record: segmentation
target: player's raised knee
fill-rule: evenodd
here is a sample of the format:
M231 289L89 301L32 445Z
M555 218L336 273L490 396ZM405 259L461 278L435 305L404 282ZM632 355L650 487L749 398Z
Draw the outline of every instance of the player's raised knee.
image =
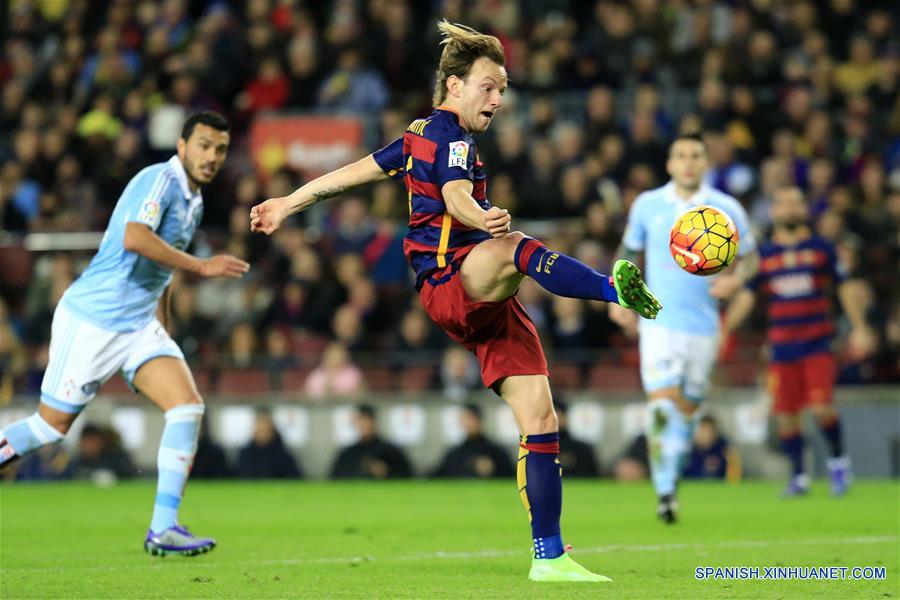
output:
M503 239L508 241L516 246L523 240L527 238L532 239L520 231L514 231L506 235Z
M515 261L515 255L520 243L524 240L530 238L521 232L517 231L508 234L504 237L493 240L494 245L497 254L497 258L502 261L511 263Z

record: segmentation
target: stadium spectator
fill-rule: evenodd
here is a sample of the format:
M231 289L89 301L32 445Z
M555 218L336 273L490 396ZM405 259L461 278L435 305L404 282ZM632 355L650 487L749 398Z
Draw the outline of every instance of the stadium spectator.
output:
M560 463L565 477L598 477L600 474L594 449L588 444L572 437L568 427L568 405L559 399L555 399L554 404L559 421L560 443L560 452L559 457Z
M236 107L240 110L252 114L262 110L271 110L278 109L284 106L289 98L290 88L289 80L285 74L279 60L276 56L267 56L260 64L256 77L248 83L241 95L236 99Z
M385 107L389 99L389 92L381 73L363 66L360 49L349 47L339 53L336 69L326 76L318 95L318 107L325 109L329 109L350 114L376 113Z
M553 326L551 330L552 334L553 348L558 351L585 349L591 346L585 313L585 303L581 300L573 298L554 297L552 301L553 307Z
M726 479L731 482L735 482L741 479L741 465L739 456L719 429L717 420L711 415L705 414L699 420L694 435L692 447L681 475L687 479Z
M310 373L304 385L306 394L310 398L318 400L333 397L357 397L364 391L365 387L362 374L359 368L351 362L347 348L339 342L332 342L324 349L321 364Z
M752 190L756 182L756 176L752 167L744 163L736 156L733 144L722 132L712 131L705 138L708 149L711 166L706 175L706 183L727 194L739 199Z
M432 323L418 306L413 306L408 309L402 317L398 331L391 345L391 356L396 368L400 369L405 365L434 364L440 355L440 351L444 344Z
M838 90L848 96L865 93L881 79L885 76L882 63L876 59L872 40L865 36L861 35L851 39L849 54L849 60L837 66L834 73L834 83Z
M460 421L466 436L462 443L448 450L434 473L434 477L451 478L487 478L512 476L514 472L510 451L499 446L486 437L483 430L482 413L480 407L474 404L468 404L463 407L460 417Z
M269 388L273 390L282 390L284 375L286 371L297 366L298 362L296 357L291 351L289 336L284 328L273 327L267 330L265 336L265 354L263 358L263 366L268 374Z
M73 475L73 463L71 453L62 445L50 445L42 448L33 454L26 457L20 462L13 465L2 473L2 480L29 481L56 481L70 479Z
M473 355L462 348L451 344L444 352L439 371L439 380L443 395L446 399L458 402L463 401L472 391L480 388L481 384L478 365Z
M0 406L6 406L11 401L14 390L15 379L25 372L27 364L27 357L24 346L19 336L15 330L9 318L8 308L5 302L0 298Z
M242 322L234 326L230 333L228 352L226 363L229 369L246 369L254 366L258 342L256 332L252 325L247 322Z
M307 288L298 280L289 280L281 286L280 291L276 294L273 302L269 306L263 320L265 325L279 327L289 327L296 330L307 330L312 328L315 316L309 309L308 304L309 300Z
M192 284L181 283L182 277L177 272L173 279L170 309L170 318L167 328L174 339L182 350L186 358L189 362L200 357L203 342L207 337L212 325L208 319L197 313L196 306L196 289Z
M99 426L93 423L86 423L81 431L79 440L77 453L72 467L75 478L90 480L98 485L110 485L115 483L120 479L127 479L135 476L136 470L131 459L123 447L121 439L117 431L108 426Z
M222 479L234 476L234 471L228 460L222 447L212 439L209 429L209 419L205 414L201 424L196 453L191 469L191 478L196 479Z
M613 473L616 480L623 481L639 481L648 479L649 469L649 458L646 434L642 433L632 439L623 453L615 462L613 469Z
M400 448L382 439L376 432L375 408L365 404L357 407L354 419L354 426L359 437L358 441L340 451L331 468L331 477L337 479L384 479L407 478L412 474L408 460Z
M316 97L316 91L319 87L321 78L319 64L317 60L317 40L313 37L296 34L287 45L287 58L289 82L288 104L293 107L300 108L310 108L315 105Z
M271 412L267 410L260 410L256 413L252 440L239 451L237 469L237 477L248 479L293 479L302 477L303 473L295 457L288 451L274 422Z

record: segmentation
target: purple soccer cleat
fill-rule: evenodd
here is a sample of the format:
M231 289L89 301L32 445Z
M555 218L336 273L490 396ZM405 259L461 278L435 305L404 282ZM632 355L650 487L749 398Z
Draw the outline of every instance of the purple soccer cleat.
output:
M157 534L149 530L144 543L145 550L150 554L156 556L163 556L173 554L185 556L194 556L208 552L216 546L215 539L198 537L190 533L186 527L177 524Z
M804 496L808 495L810 482L807 474L798 474L791 478L787 486L783 491L781 495L782 498L792 498Z
M832 496L837 497L843 496L847 492L852 481L852 475L849 458L845 457L827 459L827 464L829 475L830 492Z

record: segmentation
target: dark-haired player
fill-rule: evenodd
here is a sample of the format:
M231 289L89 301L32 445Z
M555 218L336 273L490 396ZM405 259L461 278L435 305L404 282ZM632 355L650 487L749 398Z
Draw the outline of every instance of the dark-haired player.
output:
M666 167L671 179L665 186L641 193L631 206L619 256L636 262L642 252L647 279L667 309L656 321L638 323L633 313L616 306L610 306L610 317L631 334L639 332L641 380L649 401L646 427L652 480L658 500L657 515L663 522L671 524L677 520L678 506L676 491L680 470L690 449L694 415L707 393L717 356L719 323L718 299L732 296L754 272L757 264L756 246L746 213L738 201L704 183L704 175L710 166L703 138L688 134L677 137L670 146ZM670 229L680 215L696 205L710 205L725 212L734 222L740 237L737 262L733 270L710 277L692 275L681 269L671 257L669 245Z
M554 294L619 303L637 311L647 318L654 318L661 307L642 282L638 268L623 260L616 264L610 278L518 232L510 233L510 214L487 201L485 172L472 136L486 130L500 108L507 83L504 52L497 38L445 22L439 23L443 45L431 115L413 122L402 137L376 153L312 181L289 196L269 200L251 209L251 230L272 234L287 216L358 185L390 177L403 180L408 193L410 217L404 248L408 261L416 273L420 298L429 316L453 338L475 354L480 363L483 383L501 396L511 406L522 434L517 472L521 498L531 521L534 550L530 579L540 581L607 581L605 577L587 571L566 554L560 533L561 489L558 425L551 398L546 361L534 326L515 294L526 274Z
M0 435L0 468L48 444L60 442L76 418L106 380L119 371L132 388L142 393L163 410L166 422L158 454L158 484L150 527L143 545L152 554L196 555L213 549L215 540L195 536L177 522L178 509L196 448L204 404L181 352L159 320L165 320L164 293L176 268L191 271L206 277L241 277L250 267L245 262L227 254L201 260L185 252L200 222L204 205L199 186L211 182L224 163L229 145L229 127L222 115L206 111L187 118L177 145L177 154L168 161L144 168L130 181L118 201L96 255L81 276L64 293L54 313L48 363L42 384L38 412L5 428Z
M840 418L831 403L837 367L831 348L834 332L832 293L836 286L842 308L853 326L849 341L853 352L863 356L873 350L877 338L865 321L865 304L861 299L862 281L846 278L830 243L814 234L808 224L809 213L803 193L798 187L785 186L775 190L771 211L774 228L771 239L760 247L761 260L758 275L732 301L725 320L726 333L735 330L751 312L758 294L768 301L768 341L771 352L769 384L783 450L791 462L792 475L783 495L789 497L807 494L809 481L803 462L804 443L800 418L803 411L809 409L815 416L831 453L827 463L832 494L839 496L846 492L851 479L850 462L845 452Z

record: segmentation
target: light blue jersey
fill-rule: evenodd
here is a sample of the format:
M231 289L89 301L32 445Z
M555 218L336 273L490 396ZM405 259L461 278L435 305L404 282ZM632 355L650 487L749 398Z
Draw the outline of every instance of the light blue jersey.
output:
M98 250L88 267L66 292L61 300L69 310L84 320L109 331L128 332L142 328L154 318L159 299L172 278L172 269L126 250L123 245L126 225L129 221L146 224L169 245L182 251L188 247L202 217L203 209L201 192L190 192L186 173L178 157L174 155L169 161L152 165L139 172L128 184L118 201Z
M733 220L740 236L738 256L744 256L756 251L756 245L745 210L737 200L706 185L702 186L694 196L686 201L676 195L674 182L670 182L665 186L639 194L630 211L622 245L630 251L643 251L645 256L645 276L648 286L664 306L653 324L698 335L713 335L718 332L719 324L717 302L708 292L714 276L697 276L683 271L672 258L669 248L670 230L677 217L693 206L709 205L722 210Z

